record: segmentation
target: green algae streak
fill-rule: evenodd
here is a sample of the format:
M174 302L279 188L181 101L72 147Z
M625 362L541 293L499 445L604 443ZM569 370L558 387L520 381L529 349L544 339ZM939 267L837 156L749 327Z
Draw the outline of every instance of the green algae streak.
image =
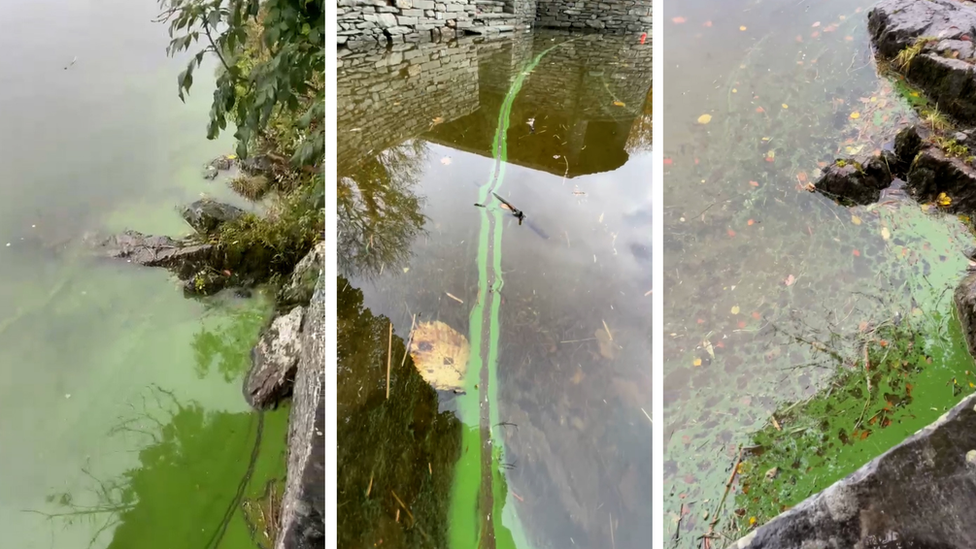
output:
M465 385L466 394L458 399L458 414L466 426L462 435L462 454L456 468L450 515L450 545L456 549L467 549L480 546L479 541L490 535L494 536L496 547L505 549L528 548L529 544L516 513L505 507L507 487L502 469L502 441L492 436L491 474L492 478L492 507L491 511L479 509L480 493L483 472L480 451L482 444L479 427L481 391L485 391L491 426L499 423L497 407L497 370L500 330L499 313L501 302L500 291L504 285L501 266L502 224L504 214L499 208L483 208L480 212L480 230L478 244L479 297L471 310L469 338L471 345L471 354ZM495 161L487 181L479 190L479 203L486 204L492 192L499 190L503 182L507 157L507 136L512 106L526 78L545 56L563 42L541 52L519 73L510 88L500 109L492 150ZM490 295L489 332L484 334L484 308L482 299ZM494 518L495 532L485 532L485 516L489 511ZM484 367L488 368L488 385L477 388ZM492 255L492 272L488 271L488 254ZM483 348L483 339L487 339L487 349ZM500 524L503 517L508 526ZM490 284L492 274L496 283Z

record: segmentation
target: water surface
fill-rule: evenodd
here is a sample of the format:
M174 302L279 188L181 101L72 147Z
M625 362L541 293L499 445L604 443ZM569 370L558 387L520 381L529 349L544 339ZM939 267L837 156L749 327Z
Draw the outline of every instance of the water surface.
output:
M789 495L789 505L837 480L941 414L960 397L945 385L970 375L973 369L952 311L951 292L967 265L963 252L973 241L960 222L910 201L895 200L868 207L846 208L804 189L833 158L877 151L901 128L917 119L910 107L911 97L898 82L878 75L868 40L865 17L871 1L782 2L698 0L666 3L665 178L665 283L665 480L667 536L676 547L697 547L715 519L714 529L733 539L749 530L740 488L733 482L728 500L719 508L739 447L752 445L751 434L770 424L775 409L826 392L838 367L851 367L870 327L900 321L924 335L926 352L933 359L923 375L929 381L898 422L866 431L856 443L823 440L832 459L807 475L811 481ZM764 498L761 486L747 498Z
M386 53L345 55L339 66L339 265L372 314L390 318L396 335L407 341L412 322L441 321L463 335L472 347L465 395L438 392L438 408L461 421L460 428L444 430L442 446L459 452L444 468L430 467L434 479L446 474L451 481L430 494L451 505L437 508L418 500L417 507L449 517L443 544L467 548L483 542L502 547L643 547L650 534L650 225L650 44L640 45L638 36L622 38L536 33L506 39L406 46ZM365 402L353 405L340 398L351 419L360 409L395 415L394 404L385 405L385 373L371 377L351 360L339 379ZM339 492L340 529L349 528L374 507L351 489ZM400 479L390 486L373 487L387 521L396 514ZM360 475L348 485L366 489L373 469L339 459L340 474ZM351 433L340 437L340 446L365 447L377 439ZM379 528L362 536L362 543L376 543L384 535ZM385 368L385 344L373 358L375 369ZM521 223L495 195L526 214ZM387 453L379 448L365 459L377 460ZM394 379L400 359L394 351ZM483 541L478 533L494 532Z
M185 106L176 97L175 78L184 62L166 58L167 28L151 20L157 16L157 2L48 0L4 2L0 9L0 45L8 54L0 59L0 280L0 469L0 522L5 546L31 548L252 547L252 537L266 545L255 504L269 479L281 476L287 411L260 416L250 413L241 395L240 380L249 363L248 351L268 313L269 299L217 299L204 302L185 299L175 280L164 271L136 269L127 264L86 262L70 243L86 231L113 231L130 228L149 233L181 235L188 231L175 208L202 195L228 196L224 182L205 182L200 176L202 164L228 148L228 141L208 142L204 136L212 83L201 77Z

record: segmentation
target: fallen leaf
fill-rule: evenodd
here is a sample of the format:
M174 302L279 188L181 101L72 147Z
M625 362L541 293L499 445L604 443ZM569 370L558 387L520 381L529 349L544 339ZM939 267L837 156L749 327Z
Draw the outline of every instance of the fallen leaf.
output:
M757 113L763 113L765 112L763 107L760 106L755 109Z
M859 251L860 250L855 249L853 250L853 254L855 257L859 257L861 255Z
M706 351L710 356L713 360L715 356L714 350L712 345L709 341L705 340L703 343L703 345Z
M672 165L673 163L673 159L671 158L664 158L663 161L664 165Z
M881 235L884 241L885 239L886 241L890 239L890 232L888 228L887 227L883 227L881 231Z
M436 118L432 119L432 125L436 125L440 124L444 122L444 118L442 117L434 117Z
M728 236L731 237L735 237L736 234L734 230L730 229L727 232Z
M951 197L950 197L945 193L943 192L938 195L937 200L938 205L944 207L951 205L952 201Z
M745 26L740 26L739 29L741 31L746 31L747 29L747 27Z
M812 28L814 28L819 27L821 23L818 21L812 24Z
M856 225L860 225L863 221L856 215L852 215L851 218L852 223Z
M441 163L444 165L450 165L452 161L450 157L444 157L441 159Z
M697 122L700 124L708 124L711 120L712 119L711 115L707 114L704 114L699 117L698 116Z
M692 364L695 367L700 367L702 363L702 360L699 358L695 358Z
M738 315L740 311L740 309L738 305L731 307L731 314L736 315Z
M785 280L784 282L786 286L790 286L794 284L795 280L794 274L790 274Z
M789 108L787 104L785 103L783 103L782 106L783 109L787 109Z
M804 172L799 172L796 177L801 183L806 182L808 178L807 174Z
M860 113L856 111L850 114L850 118L853 119L857 119L860 117Z
M749 219L746 224L750 226L754 224L754 220L753 219Z
M757 320L758 320L761 318L761 314L757 311L755 311L752 313L752 317Z
M815 38L819 36L819 31L814 31L814 32L810 34L811 38Z
M682 24L686 22L688 20L684 17L679 16L677 17L672 18L672 22L676 24Z
M703 23L703 26L708 27L712 27L712 21L708 20Z
M759 183L756 181L749 181L750 186L757 187L759 186Z
M619 107L624 107L626 106L624 102L619 101L615 101L614 100L613 105Z

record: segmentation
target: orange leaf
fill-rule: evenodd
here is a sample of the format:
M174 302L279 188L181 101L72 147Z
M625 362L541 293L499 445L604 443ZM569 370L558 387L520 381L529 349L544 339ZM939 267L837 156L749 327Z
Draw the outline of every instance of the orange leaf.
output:
M749 219L746 224L750 226L754 224L754 220L753 219Z
M756 108L756 112L759 113L763 113L765 112L763 107L760 106Z
M807 180L807 174L804 172L799 172L797 175L797 179L801 182L806 182Z
M814 31L811 35L810 34L811 38L815 38L819 36L820 33L818 31Z
M663 161L664 165L672 165L673 163L673 159L669 158L664 158Z
M755 311L752 313L752 317L757 320L758 320L761 318L761 314L757 311Z
M703 22L703 26L708 27L712 27L712 23L710 20Z
M749 184L754 187L758 187L759 185L759 183L755 181L749 181Z
M730 238L731 237L735 237L736 233L731 229L730 228L727 232Z
M682 24L686 22L686 18L682 17L678 16L680 17L676 17L672 18L672 22L676 24Z
M745 321L739 321L738 324L738 328L743 329L745 328L747 324L746 323Z
M855 257L859 257L860 256L860 252L856 249L854 249L853 252L853 254Z

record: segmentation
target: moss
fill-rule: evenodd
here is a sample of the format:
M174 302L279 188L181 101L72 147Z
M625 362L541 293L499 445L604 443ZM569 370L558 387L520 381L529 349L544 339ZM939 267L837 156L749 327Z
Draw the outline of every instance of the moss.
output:
M937 40L937 38L926 36L922 36L916 38L912 45L906 47L895 56L893 63L899 70L907 71L913 59L919 55L927 44Z
M937 136L932 141L949 157L968 159L972 157L969 150L966 146L959 143L954 139Z
M247 199L253 201L260 200L270 188L270 181L266 176L262 175L251 176L243 174L233 179L227 184L237 193Z
M839 159L834 163L840 168L842 168L846 166L847 165L847 161L843 159Z

